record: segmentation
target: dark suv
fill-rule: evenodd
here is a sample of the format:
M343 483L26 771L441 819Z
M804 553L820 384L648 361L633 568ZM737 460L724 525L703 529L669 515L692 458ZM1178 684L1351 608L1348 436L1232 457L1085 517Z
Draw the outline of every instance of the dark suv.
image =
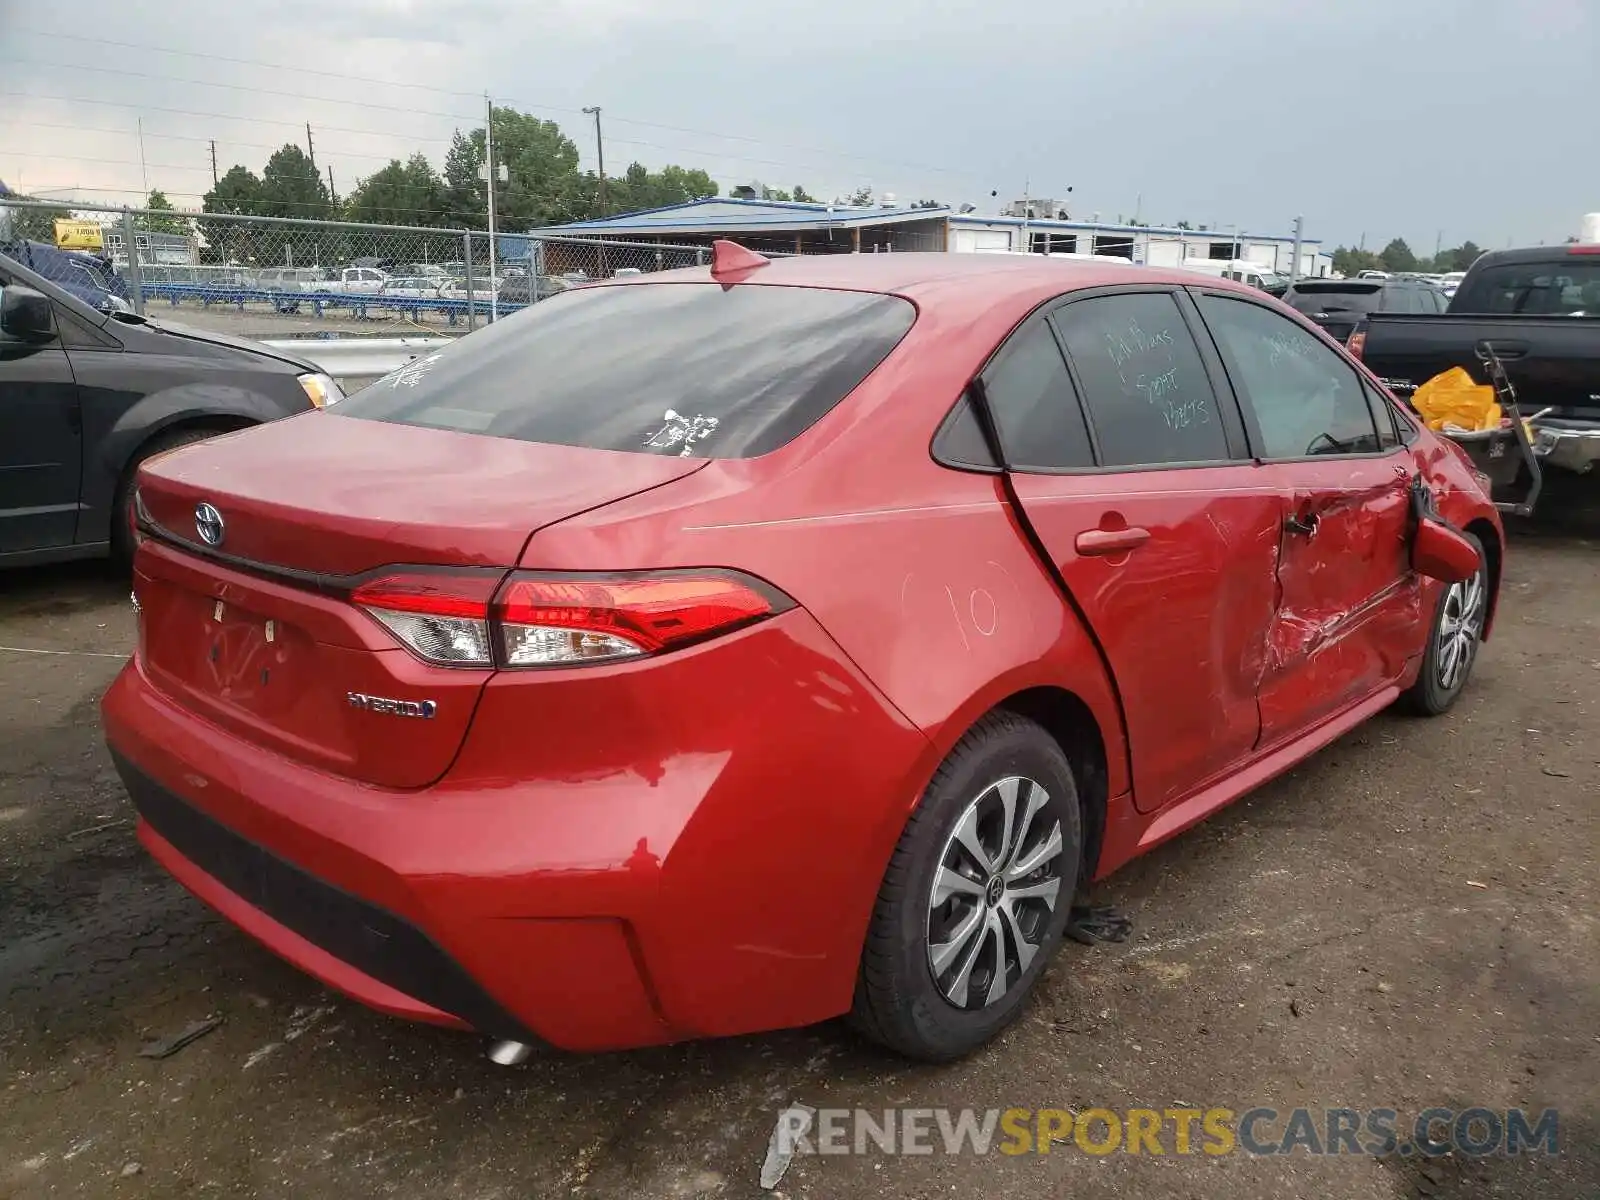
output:
M130 542L131 479L141 461L176 446L336 402L342 395L337 384L309 362L265 345L118 312L110 315L94 310L79 296L0 253L0 566L114 554L126 559Z
M1436 314L1446 311L1448 299L1442 289L1425 280L1392 278L1322 279L1298 280L1282 297L1286 303L1315 322L1340 342L1349 343L1352 336L1361 330L1367 315L1377 312L1389 313Z

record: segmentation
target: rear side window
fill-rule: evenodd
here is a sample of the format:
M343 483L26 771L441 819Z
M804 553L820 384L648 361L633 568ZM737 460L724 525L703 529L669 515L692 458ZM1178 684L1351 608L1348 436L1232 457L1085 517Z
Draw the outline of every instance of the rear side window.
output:
M1019 470L1058 470L1094 467L1093 453L1081 411L1055 337L1043 319L1033 319L1014 334L984 373L984 387L1008 463Z
M414 361L342 402L335 411L348 416L537 442L688 457L743 458L764 454L792 440L840 402L891 352L914 322L915 308L904 299L878 294L764 285L660 284L576 289L523 310L435 354Z
M1201 357L1174 298L1166 293L1138 293L1086 299L1061 307L1053 318L1060 329L1098 440L1101 465L1111 467L1224 461L1231 457L1212 389Z
M1417 289L1405 286L1391 286L1383 289L1379 303L1373 307L1373 311L1404 314L1414 314L1421 311Z
M1381 283L1341 282L1328 284L1321 283L1297 285L1286 294L1285 299L1290 306L1305 315L1312 316L1327 313L1347 313L1364 314L1379 310L1383 303L1382 297L1383 287Z
M1207 294L1196 300L1238 388L1242 389L1259 428L1262 457L1270 460L1371 453L1381 449L1374 417L1357 372L1332 349L1291 320L1260 305Z
M1470 288L1458 290L1450 310L1461 313L1600 316L1600 257L1572 256L1564 261L1535 263L1508 263L1486 266L1472 275Z

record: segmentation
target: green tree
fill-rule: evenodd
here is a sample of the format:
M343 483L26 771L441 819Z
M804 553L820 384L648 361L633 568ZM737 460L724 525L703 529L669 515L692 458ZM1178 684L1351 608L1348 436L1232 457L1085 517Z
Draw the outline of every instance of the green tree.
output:
M141 228L154 232L187 235L192 231L190 219L176 215L176 211L164 192L158 189L152 189L143 207L153 212L164 213L174 213L172 217L160 216L148 216L140 218L138 223Z
M203 241L202 257L209 262L252 264L257 261L256 233L261 227L246 222L207 220L203 217L196 221ZM259 215L262 196L262 180L245 167L235 164L202 199L203 212L249 216Z
M1363 270L1384 269L1378 255L1363 249L1343 247L1337 247L1331 256L1333 270L1344 277L1353 278Z
M820 203L818 198L810 194L801 186L797 184L793 190L793 198L795 202L804 203Z
M1418 269L1418 259L1403 238L1394 238L1379 255L1383 265L1383 269L1394 272L1410 272Z
M5 210L12 215L10 236L19 239L54 244L55 239L54 222L59 219L71 219L72 215L70 209L53 207L48 209L18 208ZM30 200L28 196L17 194L14 198L20 200Z
M287 143L269 157L262 173L258 211L263 216L324 222L339 215L324 180L307 155L297 144ZM335 264L352 256L347 234L337 233L318 226L271 225L257 231L258 257L264 262L297 266Z
M927 199L917 201L912 207L918 209L934 209L944 207L942 203L936 200Z
M1457 271L1465 271L1469 269L1478 257L1482 256L1483 250L1473 242L1469 240L1450 252L1452 265L1447 269Z
M874 200L874 193L870 186L862 186L849 196L836 198L834 204L838 206L864 206L871 205Z
M511 232L598 215L598 181L591 175L587 181L578 175L578 149L556 123L503 107L494 109L496 164L507 167L508 181L496 184L497 227ZM486 222L486 191L476 172L486 159L484 129L478 128L453 140L445 167L448 203L453 215L469 218L473 226L483 228ZM469 178L473 190L482 196L475 207L465 200Z
M717 194L717 186L703 170L670 165L654 173L635 161L621 177L608 179L608 206L612 214L678 205ZM597 193L597 181L591 174L584 174L582 190L584 194Z
M347 199L346 219L359 222L401 225L440 225L446 220L446 184L422 153L414 153L405 163L396 158L372 175L360 181Z
M328 219L334 215L330 196L325 181L304 151L297 144L287 143L268 158L262 175L259 202L260 215L289 218Z
M443 174L443 205L448 225L460 228L486 228L486 200L483 186L476 173L483 160L480 137L478 142L458 129L454 132L449 150L446 155Z

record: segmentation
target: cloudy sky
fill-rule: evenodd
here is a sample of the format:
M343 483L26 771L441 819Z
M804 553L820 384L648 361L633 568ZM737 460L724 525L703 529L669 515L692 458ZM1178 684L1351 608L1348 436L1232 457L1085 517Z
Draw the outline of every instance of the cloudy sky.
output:
M560 122L593 165L594 132L581 107L602 105L608 170L631 161L705 167L726 189L752 179L830 197L859 187L993 210L995 199L1071 194L1073 213L1286 232L1299 212L1311 237L1378 247L1397 234L1422 253L1471 238L1488 247L1564 239L1600 201L1594 106L1600 59L1600 4L1593 0L1061 0L534 0L162 0L157 4L78 0L63 8L0 0L0 179L20 190L120 203L159 186L180 206L197 206L211 179L209 140L215 139L221 170L238 161L258 171L272 149L312 128L319 165L332 164L340 192L391 157L420 149L439 164L453 128L481 121L484 95Z

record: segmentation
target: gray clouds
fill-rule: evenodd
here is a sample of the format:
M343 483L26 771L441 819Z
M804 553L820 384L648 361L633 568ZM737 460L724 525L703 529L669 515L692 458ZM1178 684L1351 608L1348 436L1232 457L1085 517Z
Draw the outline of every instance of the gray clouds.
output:
M284 0L247 5L180 0L149 6L78 0L69 24L39 8L0 1L0 176L22 187L141 188L134 120L143 115L150 184L193 199L211 183L208 139L216 138L223 169L236 160L258 169L270 148L315 128L319 163L333 164L342 190L392 156L420 148L439 163L452 128L481 121L482 93L559 121L592 163L592 131L576 109L605 106L608 162L704 166L724 185L755 178L828 196L865 184L905 197L988 203L988 193L1058 195L1073 185L1076 213L1214 222L1280 233L1297 212L1327 242L1404 236L1425 253L1441 228L1446 243L1556 240L1576 230L1581 212L1600 208L1600 160L1586 151L1600 44L1600 8L1585 0L1350 0L1334 7L1283 0L1137 0L1092 4L797 0L539 0ZM67 33L301 68L286 70L42 37L31 31ZM355 77L420 84L440 90L360 82Z

